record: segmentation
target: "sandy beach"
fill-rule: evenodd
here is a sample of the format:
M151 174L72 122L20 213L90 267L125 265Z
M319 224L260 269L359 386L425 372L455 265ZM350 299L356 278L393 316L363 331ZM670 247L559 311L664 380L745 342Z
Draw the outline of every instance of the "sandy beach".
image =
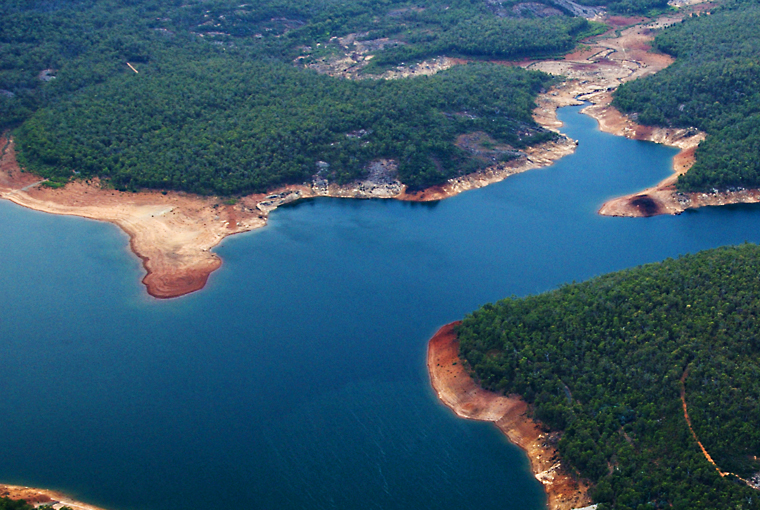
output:
M427 364L431 383L441 402L461 417L474 420L492 422L508 437L510 441L524 450L530 461L531 470L547 492L549 510L570 510L586 507L591 504L587 494L588 486L565 468L559 457L556 446L560 438L559 434L546 432L540 424L530 418L528 404L518 396L503 396L480 388L467 372L459 356L459 343L454 329L460 322L454 322L441 327L428 344Z

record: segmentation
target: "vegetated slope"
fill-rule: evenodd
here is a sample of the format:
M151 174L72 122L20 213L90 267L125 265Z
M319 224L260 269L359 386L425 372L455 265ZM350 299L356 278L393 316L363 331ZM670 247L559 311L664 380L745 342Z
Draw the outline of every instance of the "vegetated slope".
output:
M328 177L340 184L366 174L366 162L379 156L398 160L400 179L413 188L427 187L482 165L453 144L457 134L481 129L495 140L517 148L551 138L529 118L533 98L550 80L545 76L483 65L453 70L440 77L393 83L352 83L318 75L293 63L298 56L310 58L342 51L334 37L358 33L361 40L383 40L375 52L375 68L445 52L459 55L501 57L540 55L568 50L592 27L585 19L570 17L563 9L545 6L551 16L542 20L524 18L512 3L459 0L388 1L264 0L250 4L220 0L179 2L94 0L9 0L0 7L0 52L0 126L22 126L15 134L25 166L61 184L74 175L103 177L120 189L157 188L221 194L245 193L306 180L317 171L316 161L329 163Z
M22 500L12 500L4 497L0 497L0 510L31 510L33 507L27 504Z
M560 455L596 486L591 496L605 508L631 509L654 508L695 509L760 508L760 493L732 476L722 477L706 459L688 429L680 401L681 377L690 368L685 383L689 414L697 436L721 470L747 477L760 470L756 455L760 454L760 277L760 246L745 245L717 249L602 276L583 283L566 285L554 291L521 299L512 298L488 305L468 316L458 330L461 354L485 388L507 393L518 393L534 406L535 416L552 429L565 431L559 444Z
M698 148L696 165L678 180L678 188L685 191L709 190L713 188L721 190L737 186L760 187L760 51L760 4L755 1L731 2L709 15L689 18L680 24L668 29L654 40L654 48L677 57L675 64L655 75L625 84L615 92L614 105L628 113L637 112L639 122L651 125L694 126L707 132L709 136Z
M549 76L491 65L460 66L435 76L396 81L346 81L269 63L243 62L230 69L224 59L210 57L181 62L154 72L154 65L138 75L125 75L67 99L34 115L18 132L24 165L41 174L66 179L76 170L82 177L107 176L117 188L161 188L224 194L262 191L277 184L309 182L320 160L329 163L327 178L343 183L364 176L366 163L377 158L396 158L399 163L399 178L408 185L419 187L444 181L451 176L476 170L479 164L452 143L458 133L484 130L498 140L518 148L557 136L537 126L531 118L534 98Z

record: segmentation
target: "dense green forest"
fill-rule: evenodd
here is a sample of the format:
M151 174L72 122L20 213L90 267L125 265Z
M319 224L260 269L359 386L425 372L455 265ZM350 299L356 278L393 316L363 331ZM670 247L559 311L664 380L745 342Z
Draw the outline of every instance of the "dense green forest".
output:
M655 75L625 84L615 92L614 104L623 111L638 114L638 120L643 124L699 128L709 135L697 150L697 164L678 180L679 190L690 191L760 186L760 54L760 4L755 0L731 2L707 15L689 18L655 38L654 48L677 57L675 64Z
M336 38L353 34L362 42L384 41L371 51L367 74L441 55L471 58L515 58L556 54L572 49L577 41L600 27L570 13L567 2L522 4L513 0L419 0L263 0L248 4L227 0L5 0L0 9L0 128L14 128L22 165L60 184L73 177L99 176L120 189L158 188L230 195L264 190L280 184L302 182L315 173L318 160L329 163L329 177L341 184L366 174L366 162L379 157L394 158L399 162L399 178L414 189L429 186L483 165L453 144L458 133L483 130L496 141L518 148L552 138L529 118L533 97L550 82L547 76L484 65L455 69L434 78L418 78L391 83L368 79L359 84L316 74L303 64L347 51ZM638 0L619 9L647 10L653 6L650 0Z
M688 429L680 401L681 379L688 368L684 391L695 432L720 469L746 478L760 471L760 323L760 246L746 245L717 249L602 276L583 283L573 283L547 293L520 299L512 298L485 306L466 318L459 329L460 351L482 386L499 392L520 394L533 405L535 417L552 429L564 431L558 447L563 458L595 485L591 496L605 508L741 509L760 508L760 494L733 476L722 477L703 455Z
M33 507L29 505L23 500L12 500L8 498L4 497L0 497L0 510L31 510Z
M131 73L89 89L87 96L76 95L38 112L17 131L23 164L41 174L66 179L75 171L83 177L108 176L116 187L129 189L148 188L180 189L194 192L226 194L262 191L281 183L299 183L310 180L320 160L329 163L329 179L344 183L361 176L368 161L391 156L399 161L399 178L414 188L440 182L457 173L473 171L480 164L452 143L457 134L480 130L491 134L495 139L517 148L557 136L536 126L531 117L534 95L548 82L548 76L492 65L459 66L438 75L410 80L353 82L305 72L289 66L249 61L230 70L224 60L210 56L154 72Z

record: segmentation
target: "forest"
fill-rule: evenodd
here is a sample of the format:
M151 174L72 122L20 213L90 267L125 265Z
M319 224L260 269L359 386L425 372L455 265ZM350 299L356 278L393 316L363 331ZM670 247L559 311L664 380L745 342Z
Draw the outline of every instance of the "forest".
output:
M65 180L75 173L81 177L107 176L116 188L134 190L141 188L172 189L225 195L264 191L280 184L310 181L319 160L329 164L329 179L342 184L361 177L367 162L381 157L397 159L399 178L411 187L423 187L478 168L481 163L466 159L467 154L452 143L459 133L484 130L496 139L517 148L554 138L556 134L538 127L531 118L534 95L550 82L548 76L494 65L459 66L434 76L408 80L351 82L270 63L248 62L229 69L224 60L211 57L176 64L156 73L127 74L92 88L86 96L73 96L38 112L17 131L22 165L36 173Z
M707 191L760 186L760 41L760 3L753 0L730 1L708 15L695 16L665 31L654 40L654 48L677 58L674 64L655 75L622 85L615 93L613 104L624 112L636 114L642 124L700 128L709 135L697 149L697 163L684 175L680 177L677 186L682 191Z
M359 41L386 41L371 52L366 77L391 67L411 64L443 54L472 60L552 55L571 50L578 40L601 29L599 25L571 15L565 8L546 0L541 11L520 9L520 2L485 0L352 0L264 0L249 4L224 0L161 1L157 0L6 0L0 8L0 129L13 129L22 166L50 179L48 185L59 186L73 178L99 177L103 183L122 190L169 189L225 195L264 191L279 185L309 181L319 160L329 164L329 179L342 184L367 174L366 164L374 158L392 158L399 163L399 179L413 189L423 188L484 166L454 144L457 134L482 130L496 141L517 149L553 138L535 124L529 114L536 94L552 82L544 75L483 64L453 69L439 76L389 82L372 78L355 82L320 75L302 65L312 60L345 52L336 38L353 34ZM621 11L649 9L656 5L649 0L620 4Z
M583 477L593 482L592 497L604 509L760 509L760 493L742 482L760 471L760 343L760 246L747 244L735 247L725 247L601 276L586 282L568 284L548 293L522 298L511 298L485 306L465 318L458 331L461 355L482 387L503 393L522 395L532 406L534 416L548 428L562 432L559 454ZM694 432L722 472L734 473L723 477L706 459L687 426L680 396L683 389Z

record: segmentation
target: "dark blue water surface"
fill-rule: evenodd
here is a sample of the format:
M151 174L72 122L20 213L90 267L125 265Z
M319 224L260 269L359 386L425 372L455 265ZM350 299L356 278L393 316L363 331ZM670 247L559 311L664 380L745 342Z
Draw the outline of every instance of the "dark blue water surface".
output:
M489 424L461 421L434 399L425 368L426 341L438 327L500 297L541 292L574 280L698 250L760 239L760 207L708 208L678 216L643 219L603 218L595 213L606 198L647 187L669 174L673 149L598 133L595 122L569 107L561 112L567 134L581 141L577 152L549 168L530 172L435 204L319 199L275 211L267 228L228 239L217 250L225 262L203 291L180 299L157 302L144 293L140 261L128 252L126 236L113 226L79 219L45 215L0 202L0 459L0 481L61 489L90 502L116 510L226 509L230 508L539 509L546 503L541 487L529 473L527 459Z

